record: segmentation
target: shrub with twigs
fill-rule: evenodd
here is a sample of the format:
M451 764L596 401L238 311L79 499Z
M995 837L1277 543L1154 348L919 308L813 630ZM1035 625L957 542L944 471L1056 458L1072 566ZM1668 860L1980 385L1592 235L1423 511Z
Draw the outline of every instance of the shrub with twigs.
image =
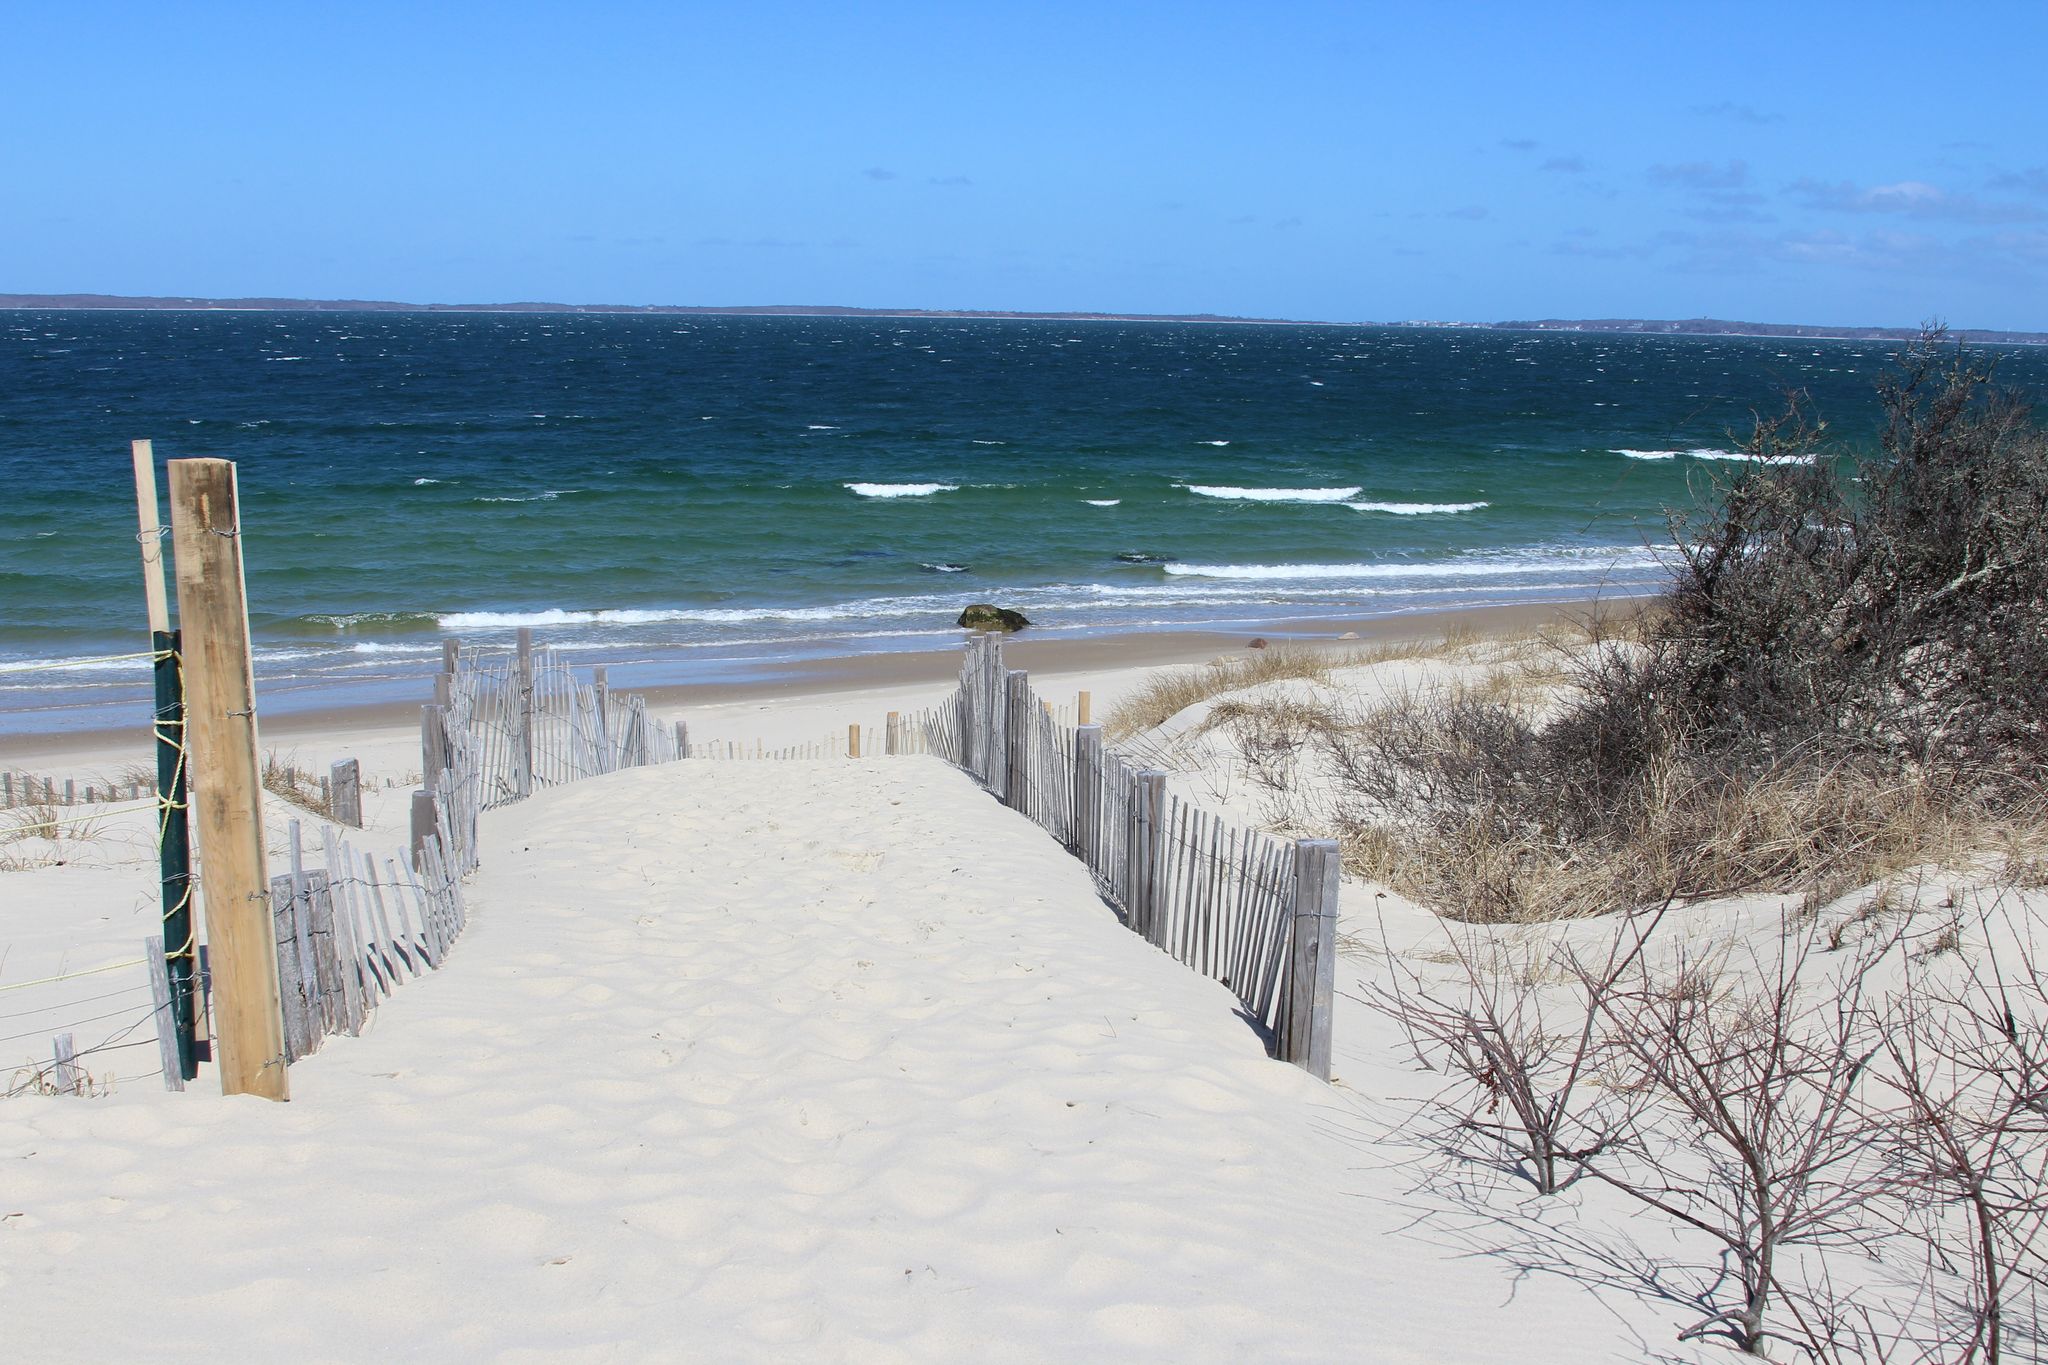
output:
M1316 733L1339 777L1338 816L1357 846L1383 854L1386 866L1366 868L1454 916L1486 920L1542 918L1828 878L1852 884L1948 852L2007 819L2039 820L2048 765L2048 437L2020 400L1993 387L1991 368L1927 335L1880 389L1884 418L1878 450L1860 458L1830 445L1796 402L1785 417L1759 421L1747 450L1755 459L1703 512L1673 518L1677 574L1672 589L1629 638L1603 638L1569 655L1569 678L1543 710L1464 686L1433 687L1323 726Z

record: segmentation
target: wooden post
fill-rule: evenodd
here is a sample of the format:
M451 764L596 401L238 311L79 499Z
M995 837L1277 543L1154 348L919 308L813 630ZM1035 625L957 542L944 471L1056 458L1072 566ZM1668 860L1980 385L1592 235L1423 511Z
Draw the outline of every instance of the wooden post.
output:
M848 725L848 758L857 759L861 756L860 751L861 744L860 725L856 722Z
M884 742L884 756L895 756L899 754L901 745L900 734L900 714L895 711L889 711L885 719Z
M188 738L194 781L191 801L198 814L204 900L216 999L217 1049L223 1094L252 1094L279 1101L289 1099L273 925L269 914L257 727L234 465L225 460L189 459L169 462L178 605L185 651Z
M1096 870L1099 844L1098 823L1099 815L1102 733L1100 725L1086 724L1076 730L1073 779L1075 820L1074 851L1092 870Z
M1003 699L1006 727L1006 782L1003 801L1013 809L1024 811L1028 809L1032 773L1030 759L1031 738L1034 734L1028 671L1023 670L1007 672Z
M362 828L361 782L359 761L354 757L334 762L330 768L331 813L335 821L358 828Z
M690 751L687 722L678 720L675 724L675 736L678 758L683 759L690 757Z
M1166 788L1167 772L1152 768L1139 774L1140 825L1143 830L1142 896L1144 933L1155 946L1164 947L1167 927L1166 903L1167 891L1165 872L1168 844Z
M1298 840L1294 850L1295 878L1289 975L1288 1010L1283 1037L1284 1059L1302 1067L1321 1080L1330 1080L1336 925L1338 910L1340 861L1338 843L1333 840Z
M424 705L421 709L422 779L426 788L433 789L446 766L448 747L446 736L446 712L438 705Z
M451 637L443 640L443 673L452 675L458 671L460 658L460 642L458 638Z
M592 670L598 767L600 772L608 772L624 764L615 764L613 758L608 710L609 706L608 672L606 666L594 666Z
M1091 693L1085 689L1078 693L1077 708L1077 725L1084 726L1091 724Z
M422 851L425 840L438 831L438 822L436 805L431 791L422 789L413 791L410 810L410 849L412 866L416 869L421 866Z
M514 683L518 731L515 743L515 765L514 782L516 798L523 799L532 795L533 779L533 725L534 691L533 640L531 628L520 627L517 633L517 651Z

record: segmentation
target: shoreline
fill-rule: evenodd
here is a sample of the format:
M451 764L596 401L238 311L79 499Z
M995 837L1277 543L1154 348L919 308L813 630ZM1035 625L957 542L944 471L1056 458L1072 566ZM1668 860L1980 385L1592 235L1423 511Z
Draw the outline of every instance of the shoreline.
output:
M1598 610L1626 609L1643 598L1586 597L1563 601L1508 603L1348 619L1286 618L1243 630L1145 631L1066 638L1021 633L1005 639L1006 656L1015 667L1043 677L1090 677L1199 663L1244 649L1253 637L1268 633L1288 644L1337 648L1437 636L1456 629L1485 634L1522 632ZM786 661L768 676L737 681L641 684L615 678L615 690L643 694L651 706L668 712L692 706L725 710L807 701L841 707L872 694L912 694L927 688L940 692L957 678L959 649L948 648L852 654ZM258 682L259 736L266 749L297 743L415 734L431 685L424 683L417 699L323 706L262 716L264 694ZM19 770L72 762L114 762L147 757L151 730L145 725L0 733L0 768Z

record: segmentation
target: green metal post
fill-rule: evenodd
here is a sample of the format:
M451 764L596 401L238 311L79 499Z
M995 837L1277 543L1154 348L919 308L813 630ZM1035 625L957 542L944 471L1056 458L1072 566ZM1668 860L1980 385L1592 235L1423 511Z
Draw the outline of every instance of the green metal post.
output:
M157 780L159 802L161 903L163 908L163 939L180 1068L186 1081L197 1077L195 967L197 951L191 900L184 706L179 632L152 632Z

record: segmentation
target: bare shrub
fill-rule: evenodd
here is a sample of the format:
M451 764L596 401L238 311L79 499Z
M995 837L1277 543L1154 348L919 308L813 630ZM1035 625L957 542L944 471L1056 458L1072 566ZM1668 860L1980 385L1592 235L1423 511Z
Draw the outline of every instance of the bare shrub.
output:
M1891 945L1881 942L1819 990L1806 971L1812 941L1801 933L1782 937L1774 961L1750 952L1737 968L1688 947L1602 1002L1613 1046L1632 1082L1654 1097L1635 1142L1591 1172L1648 1207L1711 1239L1722 1251L1722 1290L1705 1318L1683 1330L1681 1340L1721 1335L1745 1353L1761 1355L1774 1339L1814 1355L1828 1352L1835 1314L1827 1287L1795 1274L1786 1257L1795 1250L1870 1246L1878 1237L1864 1209L1887 1192L1883 1169L1873 1158L1873 1128L1861 1099L1865 1067L1881 1043L1865 986L1872 965Z
M1925 957L1909 964L1906 985L1891 1007L1883 1034L1884 1080L1899 1100L1886 1125L1906 1198L1899 1230L1926 1238L1938 1261L1961 1267L1960 1290L1943 1297L1931 1345L1956 1362L2039 1359L2048 1286L2048 977L2025 924L2007 911L1995 926L1988 917L1985 954L1941 975L1925 969Z
M1385 851L1398 888L1461 918L1524 919L1654 903L1671 892L1692 896L1829 881L1846 886L1986 842L2001 822L2040 815L2048 766L2048 437L2017 400L1993 391L1988 371L1931 334L1880 391L1887 417L1879 452L1860 458L1827 447L1800 407L1758 424L1747 449L1756 459L1699 513L1673 518L1678 574L1669 595L1623 627L1596 620L1550 661L1408 696L1316 731L1341 788L1336 822Z
M1506 1161L1541 1194L1554 1194L1623 1138L1633 1124L1633 1098L1597 1078L1612 1045L1605 1028L1609 997L1631 973L1664 912L1619 918L1604 954L1590 961L1556 941L1517 942L1468 928L1446 928L1454 979L1435 987L1387 953L1397 973L1387 985L1368 984L1366 1002L1395 1022L1422 1064L1444 1072L1451 1083L1431 1099L1429 1109L1443 1120L1440 1135L1453 1151Z

